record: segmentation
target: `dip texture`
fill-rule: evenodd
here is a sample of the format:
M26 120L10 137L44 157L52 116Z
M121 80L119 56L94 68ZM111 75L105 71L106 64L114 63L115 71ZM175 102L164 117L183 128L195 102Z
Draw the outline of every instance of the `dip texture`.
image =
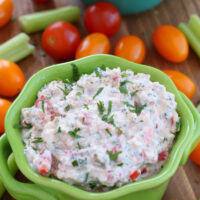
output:
M176 103L173 94L166 91L165 87L157 82L152 82L149 75L140 73L135 75L132 71L128 70L121 72L120 68L102 70L98 67L93 74L83 74L78 81L72 84L67 81L53 81L44 86L38 93L38 98L35 103L31 108L23 108L21 116L22 133L22 137L25 147L24 152L31 167L37 172L46 176L52 176L56 178L89 191L106 191L123 185L129 183L154 176L160 171L167 159L175 137L175 133L180 129L180 120L176 110Z

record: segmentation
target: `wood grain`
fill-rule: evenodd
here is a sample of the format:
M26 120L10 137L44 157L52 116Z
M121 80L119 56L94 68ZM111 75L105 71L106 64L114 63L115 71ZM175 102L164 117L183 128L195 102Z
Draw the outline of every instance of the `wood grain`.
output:
M160 69L174 69L185 73L194 80L196 87L196 91L192 100L195 105L198 99L200 99L200 61L191 49L189 57L185 62L178 64L174 64L165 60L156 52L152 42L152 35L156 27L160 25L169 24L176 26L181 22L187 22L191 14L196 13L200 15L200 0L165 0L163 3L151 10L140 14L135 15L123 16L121 27L118 33L111 38L112 53L116 43L122 35L133 34L139 36L144 42L147 49L147 53L144 64L156 67ZM189 159L184 167L180 167L170 181L168 188L162 200L196 200L200 198L200 168ZM39 70L47 66L54 64L58 62L47 56L43 57L42 55L43 51L41 47L41 32L37 33L31 35L31 42L36 46L37 51L31 56L18 63L24 72L27 80L32 75ZM47 4L35 4L30 0L13 0L15 6L14 15L12 15L16 18L24 14L31 13L35 11L43 10L58 7L69 5L79 5L82 11L81 14L82 17L85 9L85 7L80 0L52 0ZM10 23L0 30L0 44L12 37L21 31L17 20ZM83 19L80 23L76 24L80 31L83 38L87 33L83 24ZM16 178L21 181L26 181L24 177L18 172ZM7 193L5 193L3 200L14 199Z

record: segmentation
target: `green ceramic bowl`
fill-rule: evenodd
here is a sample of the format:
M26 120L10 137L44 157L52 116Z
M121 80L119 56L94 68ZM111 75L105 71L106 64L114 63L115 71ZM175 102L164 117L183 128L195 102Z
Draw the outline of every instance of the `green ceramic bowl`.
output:
M8 143L5 136L0 139L0 174L5 185L9 192L17 199L23 200L28 199L49 200L53 199L62 200L110 200L115 199L122 200L142 200L146 199L151 200L160 200L170 179L175 172L178 166L186 161L189 153L200 132L199 127L195 124L200 124L200 120L196 110L194 107L186 97L181 95L169 77L162 72L154 68L134 63L115 56L107 55L94 55L70 62L56 65L46 68L38 72L29 80L21 93L11 106L7 114L5 122L5 126L7 137L13 151L17 165L21 172L34 184L19 183L11 176L5 162L4 153L8 147ZM128 69L132 70L136 73L147 73L151 75L151 81L157 81L166 86L167 90L174 94L178 105L178 112L182 119L181 131L178 135L170 154L169 158L161 172L154 177L126 185L108 192L98 193L87 192L58 180L42 176L33 171L29 165L24 154L24 147L21 138L20 130L13 128L13 125L20 122L20 117L21 109L25 107L29 107L34 104L38 90L45 84L58 78L62 79L67 78L71 79L72 75L72 68L71 63L75 63L79 69L79 73L92 73L96 67L104 64L110 68L120 67L123 70Z
M3 157L5 157L5 164L7 164L8 168L11 171L9 172L13 177L17 171L17 167L14 159L14 155L12 154L10 154L10 147L9 145L6 151L4 151L4 153ZM1 179L0 177L0 199L5 191L5 188L2 180ZM3 137L2 135L2 138L5 137L5 133ZM9 157L7 156L10 155Z

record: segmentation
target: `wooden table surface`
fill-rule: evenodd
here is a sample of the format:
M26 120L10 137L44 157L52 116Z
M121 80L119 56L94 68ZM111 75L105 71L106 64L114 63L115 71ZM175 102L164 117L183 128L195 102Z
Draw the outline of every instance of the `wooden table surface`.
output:
M185 73L194 80L196 87L196 92L192 100L195 105L198 99L200 99L200 61L191 49L189 57L185 62L178 64L173 64L163 59L155 50L152 43L152 36L153 32L158 25L170 24L176 26L181 22L187 22L191 14L196 13L200 15L200 0L165 0L160 5L151 10L144 13L135 15L123 16L120 30L116 35L111 38L112 53L116 43L122 35L132 34L141 37L145 44L147 49L147 54L143 64L145 64L162 69L174 69ZM163 198L165 200L196 200L200 198L200 168L189 159L187 163L184 167L179 167L169 184L168 188ZM85 7L80 0L52 0L48 3L43 5L35 4L30 0L13 0L15 7L13 16L17 19L10 23L0 30L0 44L20 32L20 28L17 20L18 16L36 11L69 5L79 5L82 11L81 16L84 14ZM45 67L58 62L47 56L43 57L42 55L43 51L41 47L41 32L37 33L31 35L31 41L36 47L36 52L31 56L18 63L25 74L27 80L32 74ZM81 33L83 38L87 33L84 27L82 17L80 22L77 26ZM3 200L14 199L7 193L5 193ZM16 177L21 181L25 180L19 171Z

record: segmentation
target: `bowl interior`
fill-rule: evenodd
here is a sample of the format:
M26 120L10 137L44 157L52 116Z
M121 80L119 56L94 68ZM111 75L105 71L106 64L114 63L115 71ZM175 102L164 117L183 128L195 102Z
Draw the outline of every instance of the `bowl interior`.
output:
M103 199L120 196L134 191L143 190L146 188L154 187L166 181L173 175L177 168L181 159L190 131L193 130L193 118L190 111L184 102L175 86L168 76L159 70L151 67L134 63L115 56L107 55L94 55L74 61L56 65L46 68L38 72L29 79L21 93L11 106L7 114L5 122L5 127L7 136L15 156L17 164L24 175L32 181L36 183L59 191L74 196L84 199L94 199L95 197ZM93 193L84 191L60 181L42 176L34 172L29 165L24 154L24 147L21 138L20 130L13 128L13 125L20 123L20 117L21 109L25 107L30 107L34 104L38 90L45 84L53 80L58 79L72 78L72 68L71 63L75 63L78 67L80 74L87 73L92 73L97 66L105 65L110 68L120 67L123 70L129 69L137 73L146 73L151 75L151 81L157 81L165 86L169 92L172 92L175 96L178 106L177 110L182 120L181 130L176 139L168 160L160 173L154 177L123 186L108 192L100 193Z

